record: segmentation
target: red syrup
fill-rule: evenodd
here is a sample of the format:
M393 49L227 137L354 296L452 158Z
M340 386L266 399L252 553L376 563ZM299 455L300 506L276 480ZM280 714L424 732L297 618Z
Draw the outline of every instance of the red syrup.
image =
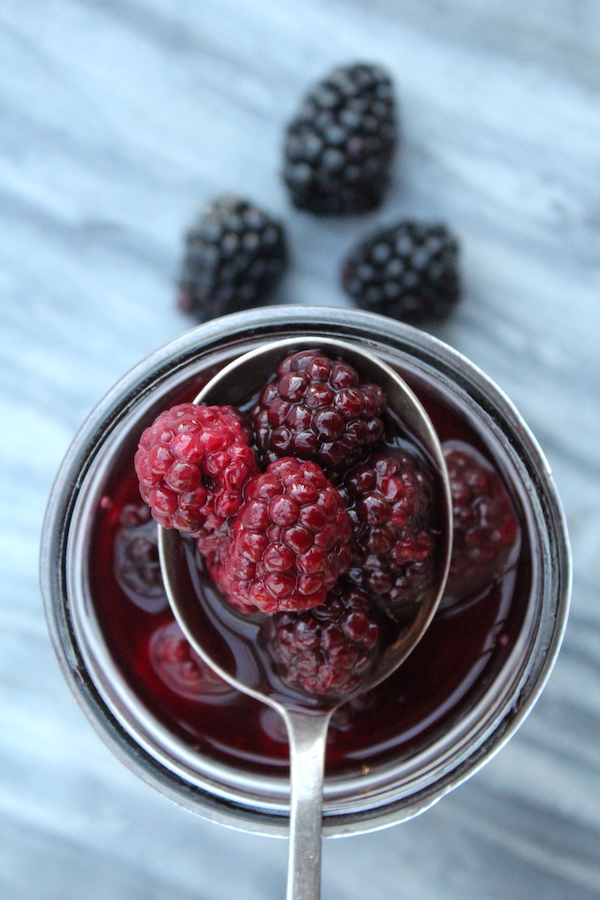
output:
M520 631L530 595L532 579L531 548L526 528L521 525L518 556L506 573L472 597L439 612L415 650L393 675L375 689L346 703L334 713L328 739L326 767L329 774L368 770L373 766L413 756L439 738L477 703L503 666ZM138 486L133 467L133 446L127 446L109 474L94 522L89 565L90 591L103 635L124 678L152 715L186 745L222 762L267 775L283 771L289 763L285 726L276 712L260 702L222 685L215 690L214 679L208 679L208 689L202 693L202 677L196 678L196 691L180 690L153 665L151 651L157 633L174 623L167 602L150 612L134 602L121 587L115 573L115 540L124 508L129 504L140 505ZM442 442L456 439L472 445L491 462L510 494L516 510L522 509L499 455L479 433L465 410L423 381L403 373L427 409Z

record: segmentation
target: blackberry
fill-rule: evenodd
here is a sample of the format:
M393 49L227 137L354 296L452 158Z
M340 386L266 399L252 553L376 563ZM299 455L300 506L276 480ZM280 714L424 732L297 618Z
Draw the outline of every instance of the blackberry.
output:
M294 206L317 214L330 215L360 213L377 208L381 203L389 178L389 172L396 142L395 105L391 79L383 69L375 65L356 64L336 69L312 89L305 99L298 114L288 126L285 143L284 177Z
M228 552L210 572L212 578L232 605L243 612L260 610L265 613L287 610L302 610L323 603L328 592L347 568L350 561L349 541L351 534L351 524L340 495L316 464L285 457L272 462L264 472L251 479L246 486L244 504L233 521L231 541Z
M201 322L226 314L261 305L266 302L283 275L287 262L286 242L282 225L247 200L236 197L223 197L207 205L198 221L186 234L186 251L179 283L180 291L178 305L181 310Z
M420 594L429 586L433 573L435 543L430 525L433 490L431 480L417 458L405 452L395 450L378 452L348 473L340 490L353 524L353 534L350 546L352 558L347 577L379 600L384 605L389 607L420 600Z
M367 455L380 440L384 431L382 416L387 406L384 392L376 385L362 383L356 370L343 360L333 360L318 350L311 349L288 355L279 365L275 378L265 385L251 415L257 448L267 462L283 455L315 460L323 467L328 477L335 478L339 469L348 467Z
M444 224L430 224L408 220L379 230L358 245L350 252L342 266L341 277L343 288L359 307L412 324L445 319L460 298L460 284L457 264L459 243Z
M519 544L519 524L511 499L495 471L479 452L469 445L459 441L444 443L444 453L450 482L453 510L453 544L449 574L443 598L442 605L471 596L484 589L505 572L515 554Z
M366 593L352 585L340 584L330 592L324 604L300 613L286 612L276 614L263 625L263 640L272 657L279 666L282 679L291 687L300 689L312 695L342 697L360 688L373 663L379 640L379 626L376 612Z
M248 446L248 438L239 412L232 407L207 406L184 402L162 412L142 434L134 459L142 499L148 504L154 518L161 526L196 535L212 532L224 526L229 518L237 513L242 504L244 483L258 471L253 449Z
M144 505L126 504L122 511L115 536L114 549L114 569L116 579L123 591L134 604L149 613L157 613L166 608L168 604L161 573L158 549L158 531L156 522L152 519L148 507Z
M150 663L154 672L167 687L181 697L206 703L218 703L231 698L235 690L206 664L195 652L185 637L178 624L174 620L159 626L150 637L148 652Z

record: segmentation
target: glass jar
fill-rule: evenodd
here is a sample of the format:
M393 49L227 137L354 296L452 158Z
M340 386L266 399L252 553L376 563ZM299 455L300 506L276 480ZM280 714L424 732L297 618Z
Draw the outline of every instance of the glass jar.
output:
M425 637L387 693L342 717L333 736L338 762L326 769L323 834L334 836L367 832L408 819L426 809L482 766L516 730L534 704L554 664L566 622L570 585L570 558L565 523L549 467L532 435L510 401L476 366L429 334L380 316L345 309L295 306L256 310L215 320L186 333L145 359L118 382L83 424L61 466L49 501L42 539L41 578L51 639L69 686L99 734L127 766L174 801L207 818L247 831L276 835L287 833L289 801L284 739L275 723L265 724L265 708L251 710L271 743L279 741L283 747L273 765L255 759L253 747L237 755L219 751L220 734L207 743L179 720L176 729L157 713L148 689L141 690L136 665L116 651L107 604L118 594L105 570L102 523L113 514L115 484L131 464L140 433L164 407L194 396L206 380L237 355L276 338L334 335L378 355L401 372L429 411L442 439L468 434L501 474L520 516L521 546L511 576L495 587L493 615L473 648L472 664L452 680L456 663L448 662L441 688L431 689L419 720L419 695L410 679L435 680ZM448 642L457 640L492 602L478 597L476 604L443 607L430 627ZM237 706L222 695L210 709L211 723L227 716L235 728ZM377 734L377 717L397 717L400 737L394 741L392 731ZM352 747L353 733L363 734L361 750ZM373 731L372 746L364 744L366 731ZM201 714L195 729L202 732Z

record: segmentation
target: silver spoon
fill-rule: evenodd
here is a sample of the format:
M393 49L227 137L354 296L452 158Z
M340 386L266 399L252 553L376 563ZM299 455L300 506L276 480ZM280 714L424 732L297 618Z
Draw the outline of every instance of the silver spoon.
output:
M398 626L397 638L380 654L372 671L354 694L312 702L309 698L294 697L278 688L278 679L265 670L265 662L256 649L256 636L260 626L254 619L227 611L228 604L200 603L199 596L214 599L216 592L209 579L192 573L189 557L179 532L159 528L160 560L165 587L173 613L194 650L224 679L237 689L273 707L281 714L287 727L290 751L290 839L287 900L317 900L320 896L322 814L325 748L329 723L334 710L352 696L370 689L386 678L403 662L422 636L434 615L444 587L450 560L452 525L450 489L442 450L434 428L418 399L397 373L375 355L337 339L306 335L268 343L239 357L220 371L199 393L193 402L218 405L239 405L259 389L276 369L280 360L289 352L316 347L336 358L341 357L360 371L365 380L378 384L387 393L388 405L428 456L437 475L441 525L441 537L436 575L431 588L422 599L411 623Z

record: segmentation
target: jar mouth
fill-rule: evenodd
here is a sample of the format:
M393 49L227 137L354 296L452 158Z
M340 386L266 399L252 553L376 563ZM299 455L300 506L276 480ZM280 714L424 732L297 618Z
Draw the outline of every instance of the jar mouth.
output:
M365 770L328 774L324 790L324 833L332 836L376 830L419 813L476 771L505 743L528 713L546 681L560 647L566 621L570 587L570 559L564 518L549 467L532 435L508 399L476 366L431 335L375 315L334 308L272 307L265 322L265 310L237 314L197 327L151 355L123 378L91 414L74 441L57 478L48 507L42 545L41 578L51 636L68 683L101 736L130 768L171 798L201 815L237 828L269 834L285 834L289 807L288 778L247 772L199 753L171 733L144 705L119 670L108 647L90 595L88 566L91 522L107 477L126 441L132 442L140 433L140 424L157 413L184 382L196 382L244 351L275 337L333 334L375 352L390 364L415 370L416 376L432 379L456 400L502 456L517 492L535 557L528 606L517 638L492 683L444 733L405 760L384 759Z

